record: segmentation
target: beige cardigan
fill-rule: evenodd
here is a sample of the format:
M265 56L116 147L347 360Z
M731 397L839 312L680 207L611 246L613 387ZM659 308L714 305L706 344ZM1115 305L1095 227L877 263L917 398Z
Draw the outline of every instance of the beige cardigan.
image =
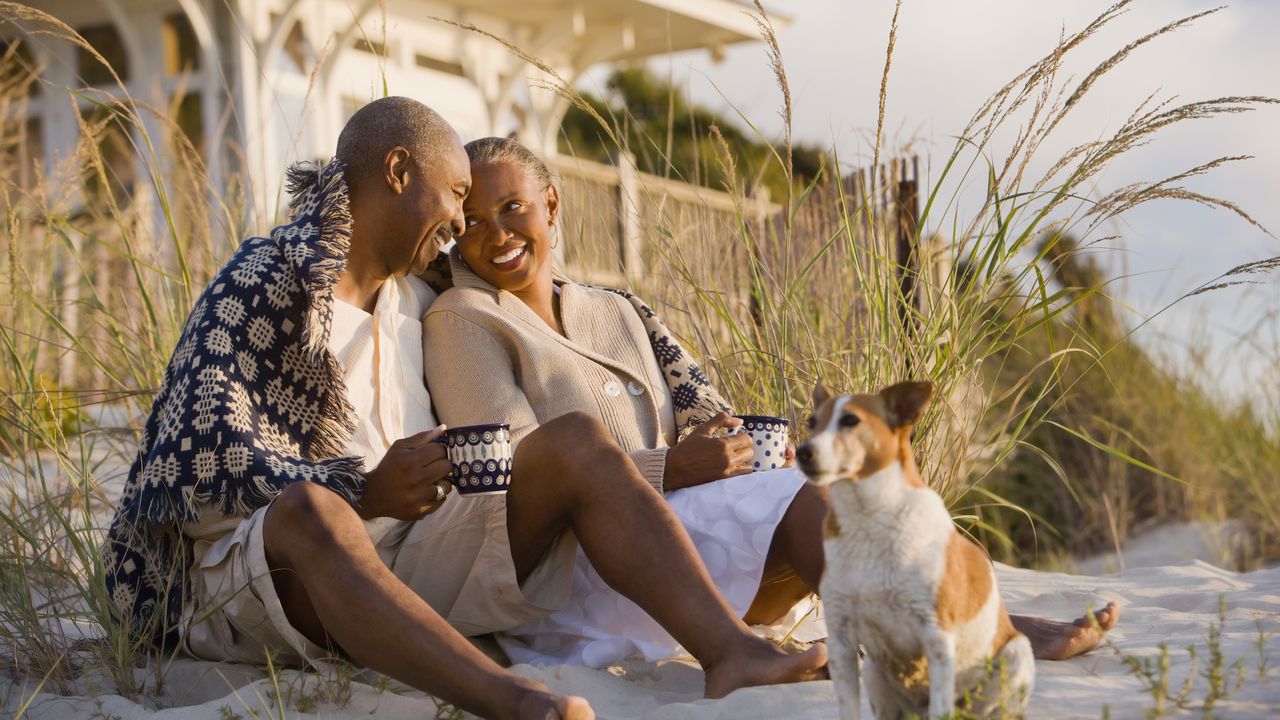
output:
M600 420L654 488L661 492L667 448L677 440L671 397L641 321L632 304L617 294L559 280L561 321L567 337L555 332L514 294L494 288L463 265L455 249L453 257L453 288L440 295L422 319L425 377L440 421L452 426L508 421L516 443L540 424L573 411L584 411Z

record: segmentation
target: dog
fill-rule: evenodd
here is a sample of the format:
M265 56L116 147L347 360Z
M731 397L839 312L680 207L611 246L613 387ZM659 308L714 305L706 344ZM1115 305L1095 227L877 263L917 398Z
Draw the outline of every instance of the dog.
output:
M820 383L814 388L808 439L796 451L797 462L812 484L828 488L831 508L824 525L825 571L819 586L829 630L829 666L844 720L860 718L859 646L864 647L866 687L873 714L879 720L912 717L1022 717L1034 682L1034 659L1029 639L1015 630L999 596L992 562L980 547L957 531L941 497L921 481L910 445L910 433L929 401L933 385L925 382L901 382L874 394L832 395Z

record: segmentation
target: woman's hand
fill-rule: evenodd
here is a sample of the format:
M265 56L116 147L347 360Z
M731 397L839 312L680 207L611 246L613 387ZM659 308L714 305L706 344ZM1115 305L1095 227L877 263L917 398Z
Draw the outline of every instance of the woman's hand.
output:
M717 437L717 430L738 428L743 422L725 412L721 412L695 429L667 452L663 483L665 490L674 490L698 485L732 476L750 473L752 469L753 451L752 440L748 434L740 433L726 437Z

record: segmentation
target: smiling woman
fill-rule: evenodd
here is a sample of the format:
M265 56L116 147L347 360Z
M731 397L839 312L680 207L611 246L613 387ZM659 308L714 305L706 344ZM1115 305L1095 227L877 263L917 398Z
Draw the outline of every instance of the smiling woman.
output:
M465 201L465 231L458 239L458 248L467 265L480 277L495 287L513 293L551 327L564 334L554 305L551 276L554 228L559 208L558 192L545 165L524 146L498 138L485 138L468 144L467 151L472 160L472 191Z
M444 293L426 314L423 336L426 375L440 419L451 426L497 420L509 422L516 445L538 427L569 413L586 413L599 420L680 520L718 589L736 615L756 621L774 621L816 587L821 565L819 526L826 509L822 496L792 467L752 473L753 439L745 433L726 437L722 432L743 422L730 416L715 390L650 309L632 297L567 281L553 270L552 254L561 199L544 162L511 139L488 138L467 144L474 186L464 205L465 228L452 255L454 288ZM671 634L617 593L580 553L568 608L515 629L501 641L509 655L518 662L571 662L601 667L633 655L660 660L679 648Z

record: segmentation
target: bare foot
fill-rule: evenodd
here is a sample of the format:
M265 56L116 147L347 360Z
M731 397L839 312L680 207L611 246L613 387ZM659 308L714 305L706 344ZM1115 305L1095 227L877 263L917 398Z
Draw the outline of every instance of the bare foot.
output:
M1035 659L1063 660L1089 652L1099 644L1105 634L1115 626L1119 618L1119 606L1114 602L1109 602L1104 609L1083 616L1069 623L1024 616L1011 615L1010 619L1017 630L1027 636L1032 646Z
M767 639L754 638L739 651L728 653L719 661L705 665L705 698L721 698L741 687L797 682L819 679L827 664L827 651L825 643L818 643L801 653L787 654Z
M578 696L555 696L548 692L533 692L524 697L515 716L520 720L595 720L595 714L586 699Z

